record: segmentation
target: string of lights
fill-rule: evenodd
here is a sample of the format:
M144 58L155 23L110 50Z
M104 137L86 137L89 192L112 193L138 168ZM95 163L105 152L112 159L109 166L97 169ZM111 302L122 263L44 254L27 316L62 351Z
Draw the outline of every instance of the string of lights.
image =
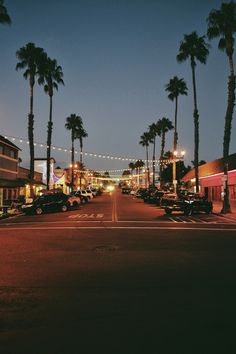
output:
M141 160L146 163L150 163L150 164L154 162L156 166L160 165L161 164L168 164L173 162L173 159L155 160L149 160L141 159L126 157L115 156L108 154L102 154L91 152L82 152L82 153L75 150L75 154L81 154L85 157L99 158L104 159L121 161L134 162ZM29 144L29 141L23 138L11 136L6 136L5 134L5 138L14 142L24 143ZM71 149L56 146L52 145L52 150L67 153L71 153ZM47 148L49 147L45 144L37 142L33 142L35 147L43 148ZM121 172L126 170L128 169L125 169L121 170L111 170L114 172ZM175 158L175 161L179 160ZM104 172L108 172L106 169ZM103 172L101 171L97 171L101 173Z

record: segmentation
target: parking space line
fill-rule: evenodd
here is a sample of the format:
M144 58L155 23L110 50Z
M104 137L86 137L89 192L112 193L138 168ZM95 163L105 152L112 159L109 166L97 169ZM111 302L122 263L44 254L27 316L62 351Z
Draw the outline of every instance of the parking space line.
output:
M177 221L171 217L169 217L170 220L176 223L178 223L178 221Z

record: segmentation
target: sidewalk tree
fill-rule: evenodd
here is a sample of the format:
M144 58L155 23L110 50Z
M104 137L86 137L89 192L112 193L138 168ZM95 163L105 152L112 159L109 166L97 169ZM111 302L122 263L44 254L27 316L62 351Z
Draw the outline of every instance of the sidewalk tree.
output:
M155 166L156 156L155 152L156 144L156 136L161 134L160 133L158 126L158 124L156 123L151 123L153 124L149 125L149 133L152 139L153 145L153 156L152 163L153 175L153 179L152 183L154 187L155 185Z
M193 90L194 106L193 116L194 120L194 166L195 170L196 190L197 194L199 191L199 174L198 170L199 150L199 114L198 110L197 99L196 80L195 76L196 60L203 64L206 64L207 57L209 53L209 45L205 41L205 36L199 37L196 31L194 31L190 34L185 34L183 41L180 42L179 52L177 56L177 60L180 64L188 59L190 60L192 75Z
M138 187L140 183L140 169L143 168L144 164L145 165L143 161L141 160L137 160L134 165L136 170L137 178L137 183Z
M76 138L79 139L80 145L80 163L82 166L83 162L83 139L87 137L88 137L88 133L86 131L83 126L83 122L81 117L81 122L79 126L76 131ZM81 188L81 178L82 176L80 172L80 174L80 190Z
M207 19L208 25L207 35L210 40L215 38L220 37L218 45L219 49L225 52L228 58L229 64L230 73L228 81L228 100L225 118L223 145L224 173L224 195L222 211L220 212L224 213L231 212L231 209L229 201L228 180L227 173L228 175L228 160L230 144L232 122L235 102L235 78L233 57L234 49L234 34L236 31L236 4L232 1L228 3L222 3L220 10L213 9L210 13Z
M149 132L145 132L140 136L140 140L139 144L146 148L146 161L147 175L146 186L149 187L150 183L150 179L149 162L149 155L148 150L149 144L153 142L152 136Z
M53 123L52 120L52 101L54 90L58 90L58 85L60 84L64 85L62 67L58 65L56 60L50 58L45 54L43 59L39 68L39 77L38 82L40 85L44 85L44 89L45 93L49 95L49 117L47 135L47 168L46 172L47 178L46 177L47 183L47 190L49 190L50 174L50 162L51 156L52 134Z
M163 169L162 162L164 158L164 154L165 144L166 133L173 129L174 127L172 123L168 118L164 117L161 119L159 119L157 123L158 127L158 131L161 138L161 144L160 163L160 185L162 186L163 183L162 172Z
M178 135L177 128L177 123L178 103L178 97L181 95L187 95L187 87L186 83L183 78L180 79L176 76L174 76L165 87L165 89L168 93L168 97L171 101L175 101L175 110L174 129L174 138L173 151L177 150Z
M74 167L75 163L74 152L74 142L78 137L77 132L80 127L81 127L82 123L82 119L81 117L76 115L77 114L72 114L66 118L65 128L70 131L71 131L71 145L72 143L71 152L71 189L73 192L74 188Z
M4 4L4 0L0 0L0 23L2 24L6 24L10 25L11 23L11 19L8 13L6 6Z
M183 78L180 79L176 76L174 76L165 87L166 87L165 90L169 93L168 97L171 101L175 101L175 108L174 129L173 150L172 154L173 162L173 174L172 178L174 185L174 192L176 192L176 185L174 181L178 180L177 179L176 166L176 161L175 154L174 154L177 150L178 135L177 128L177 123L178 103L178 99L179 95L187 95L187 87L186 83Z
M16 56L19 61L16 66L16 70L25 70L23 74L24 78L29 81L30 93L30 104L28 118L28 136L30 152L30 172L29 176L30 184L30 193L33 198L33 192L34 170L34 123L33 104L34 88L36 77L38 77L39 72L39 68L41 64L45 57L45 53L43 49L44 48L36 47L34 43L28 42L26 46L22 47L16 52Z

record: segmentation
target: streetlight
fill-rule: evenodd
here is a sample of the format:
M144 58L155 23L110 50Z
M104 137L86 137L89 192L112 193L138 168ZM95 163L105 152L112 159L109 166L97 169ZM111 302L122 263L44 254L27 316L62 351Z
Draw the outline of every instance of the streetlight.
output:
M73 164L70 164L71 172L71 192L75 191L74 190L74 169L75 169L79 166L75 163L71 163Z
M173 181L174 193L178 192L177 191L177 181L176 164L177 160L183 159L185 154L185 152L186 151L182 150L181 149L180 156L177 150L174 150L173 153L173 172L172 177Z

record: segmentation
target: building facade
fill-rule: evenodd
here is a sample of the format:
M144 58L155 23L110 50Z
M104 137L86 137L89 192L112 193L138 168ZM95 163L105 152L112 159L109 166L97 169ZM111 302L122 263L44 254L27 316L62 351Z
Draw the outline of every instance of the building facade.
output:
M26 199L30 196L29 177L29 169L24 168L19 166L19 153L20 149L13 143L4 137L0 135L0 208L10 205L14 201L20 198L22 199ZM35 197L39 192L45 185L42 180L42 173L36 172L35 170L34 175L33 188Z
M207 163L203 165L199 166L199 175L200 193L206 196L209 200L214 201L221 201L223 197L224 175L224 162L222 158ZM236 202L236 152L228 157L228 180L229 198L231 202ZM194 168L183 177L181 181L186 183L189 189L193 191L195 190Z
M18 190L21 184L18 180L18 173L19 159L18 155L20 150L17 146L3 136L0 135L0 206L4 205L7 200L17 199L18 195Z

